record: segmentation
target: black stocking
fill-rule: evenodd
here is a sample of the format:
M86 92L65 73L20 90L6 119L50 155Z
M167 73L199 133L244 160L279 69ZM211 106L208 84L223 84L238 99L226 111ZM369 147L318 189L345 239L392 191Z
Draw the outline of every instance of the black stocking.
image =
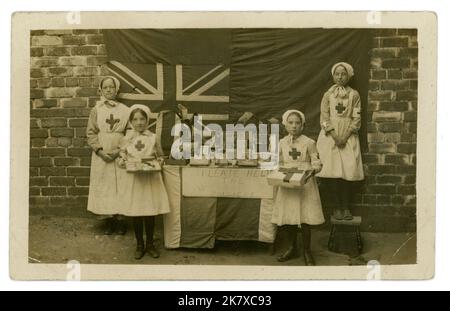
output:
M307 224L302 224L301 227L302 233L303 249L306 251L311 251L311 229L309 225Z
M144 217L133 217L133 224L136 240L138 244L144 244L143 235L143 223Z
M155 217L153 216L146 216L148 217L144 217L146 234L147 243L153 243L153 239L155 223Z

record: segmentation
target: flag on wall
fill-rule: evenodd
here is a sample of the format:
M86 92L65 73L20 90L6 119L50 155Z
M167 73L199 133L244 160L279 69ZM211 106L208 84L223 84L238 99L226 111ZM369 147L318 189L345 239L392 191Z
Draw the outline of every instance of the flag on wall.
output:
M362 119L364 127L368 83L369 61L369 50L371 42L371 30L363 29L125 29L109 29L103 30L109 61L106 66L122 83L121 93L119 99L126 104L141 103L148 105L153 112L170 110L175 111L178 104L187 107L189 112L202 114L204 120L221 124L225 122L235 122L245 111L250 111L262 120L280 116L288 109L300 109L305 113L307 121L305 134L313 138L317 137L319 130L320 102L324 92L333 84L330 71L333 64L339 61L346 61L355 68L355 76L350 84L361 94L363 108ZM360 135L363 147L366 135Z

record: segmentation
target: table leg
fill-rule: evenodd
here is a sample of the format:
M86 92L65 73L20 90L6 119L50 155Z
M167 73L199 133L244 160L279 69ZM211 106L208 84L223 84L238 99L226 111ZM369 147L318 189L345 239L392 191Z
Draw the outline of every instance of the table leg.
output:
M358 250L361 255L363 248L362 236L361 238L360 228L358 226L355 231L356 231L356 235L357 243Z
M336 226L334 225L332 225L328 242L328 248L329 250L334 252L335 250L335 240Z

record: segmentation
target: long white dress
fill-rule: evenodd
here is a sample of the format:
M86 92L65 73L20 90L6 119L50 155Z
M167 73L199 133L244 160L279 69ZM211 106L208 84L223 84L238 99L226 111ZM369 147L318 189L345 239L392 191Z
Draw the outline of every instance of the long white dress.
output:
M357 91L348 86L345 88L346 92L346 96L341 98L334 95L335 85L324 94L321 104L321 113L320 120L322 129L319 135L317 143L317 147L323 166L322 171L316 176L326 178L340 178L350 181L358 181L364 179L363 167L358 132L360 128L361 120L360 112L361 110L361 104L360 97ZM333 128L337 135L341 135L348 131L352 133L343 148L338 148L335 143L332 137L329 133Z
M314 176L309 179L305 185L298 189L293 189L278 187L273 208L273 213L271 221L279 226L284 225L299 225L303 224L318 225L324 223L324 219L318 186ZM304 170L308 170L312 169L319 170L321 166L314 140L302 135L293 140L293 136L289 135L280 140L279 146L280 150L280 166L290 168L295 167Z
M119 191L119 200L123 206L123 214L127 216L152 216L169 213L170 211L168 195L164 185L161 172L128 172L124 169L121 170L125 172ZM121 157L126 161L137 162L144 158L149 158L156 155L158 150L156 140L156 135L148 130L140 133L133 129L127 132L126 136L122 138L120 145L121 147Z
M90 177L90 184L88 202L88 210L99 215L110 215L123 214L123 207L118 200L118 191L124 172L120 169L115 161L107 163L94 152L92 154ZM91 112L88 124L87 131L88 143L95 151L103 147L103 151L108 153L119 149L119 143L124 134L127 125L129 114L129 108L122 104L114 101L103 102L99 101Z

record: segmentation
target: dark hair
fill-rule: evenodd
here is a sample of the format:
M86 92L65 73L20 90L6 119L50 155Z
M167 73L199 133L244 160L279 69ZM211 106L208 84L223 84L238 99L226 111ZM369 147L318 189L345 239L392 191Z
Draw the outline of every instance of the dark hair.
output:
M138 112L140 112L144 117L145 115L147 122L149 118L149 117L146 112L143 109L139 108L135 108L137 109L133 109L130 114L129 120L131 123L131 121L134 117L134 115Z
M104 87L103 86L103 83L107 80L109 79L113 81L114 86L117 88L116 82L112 77L108 76L101 80L100 84L100 88Z

